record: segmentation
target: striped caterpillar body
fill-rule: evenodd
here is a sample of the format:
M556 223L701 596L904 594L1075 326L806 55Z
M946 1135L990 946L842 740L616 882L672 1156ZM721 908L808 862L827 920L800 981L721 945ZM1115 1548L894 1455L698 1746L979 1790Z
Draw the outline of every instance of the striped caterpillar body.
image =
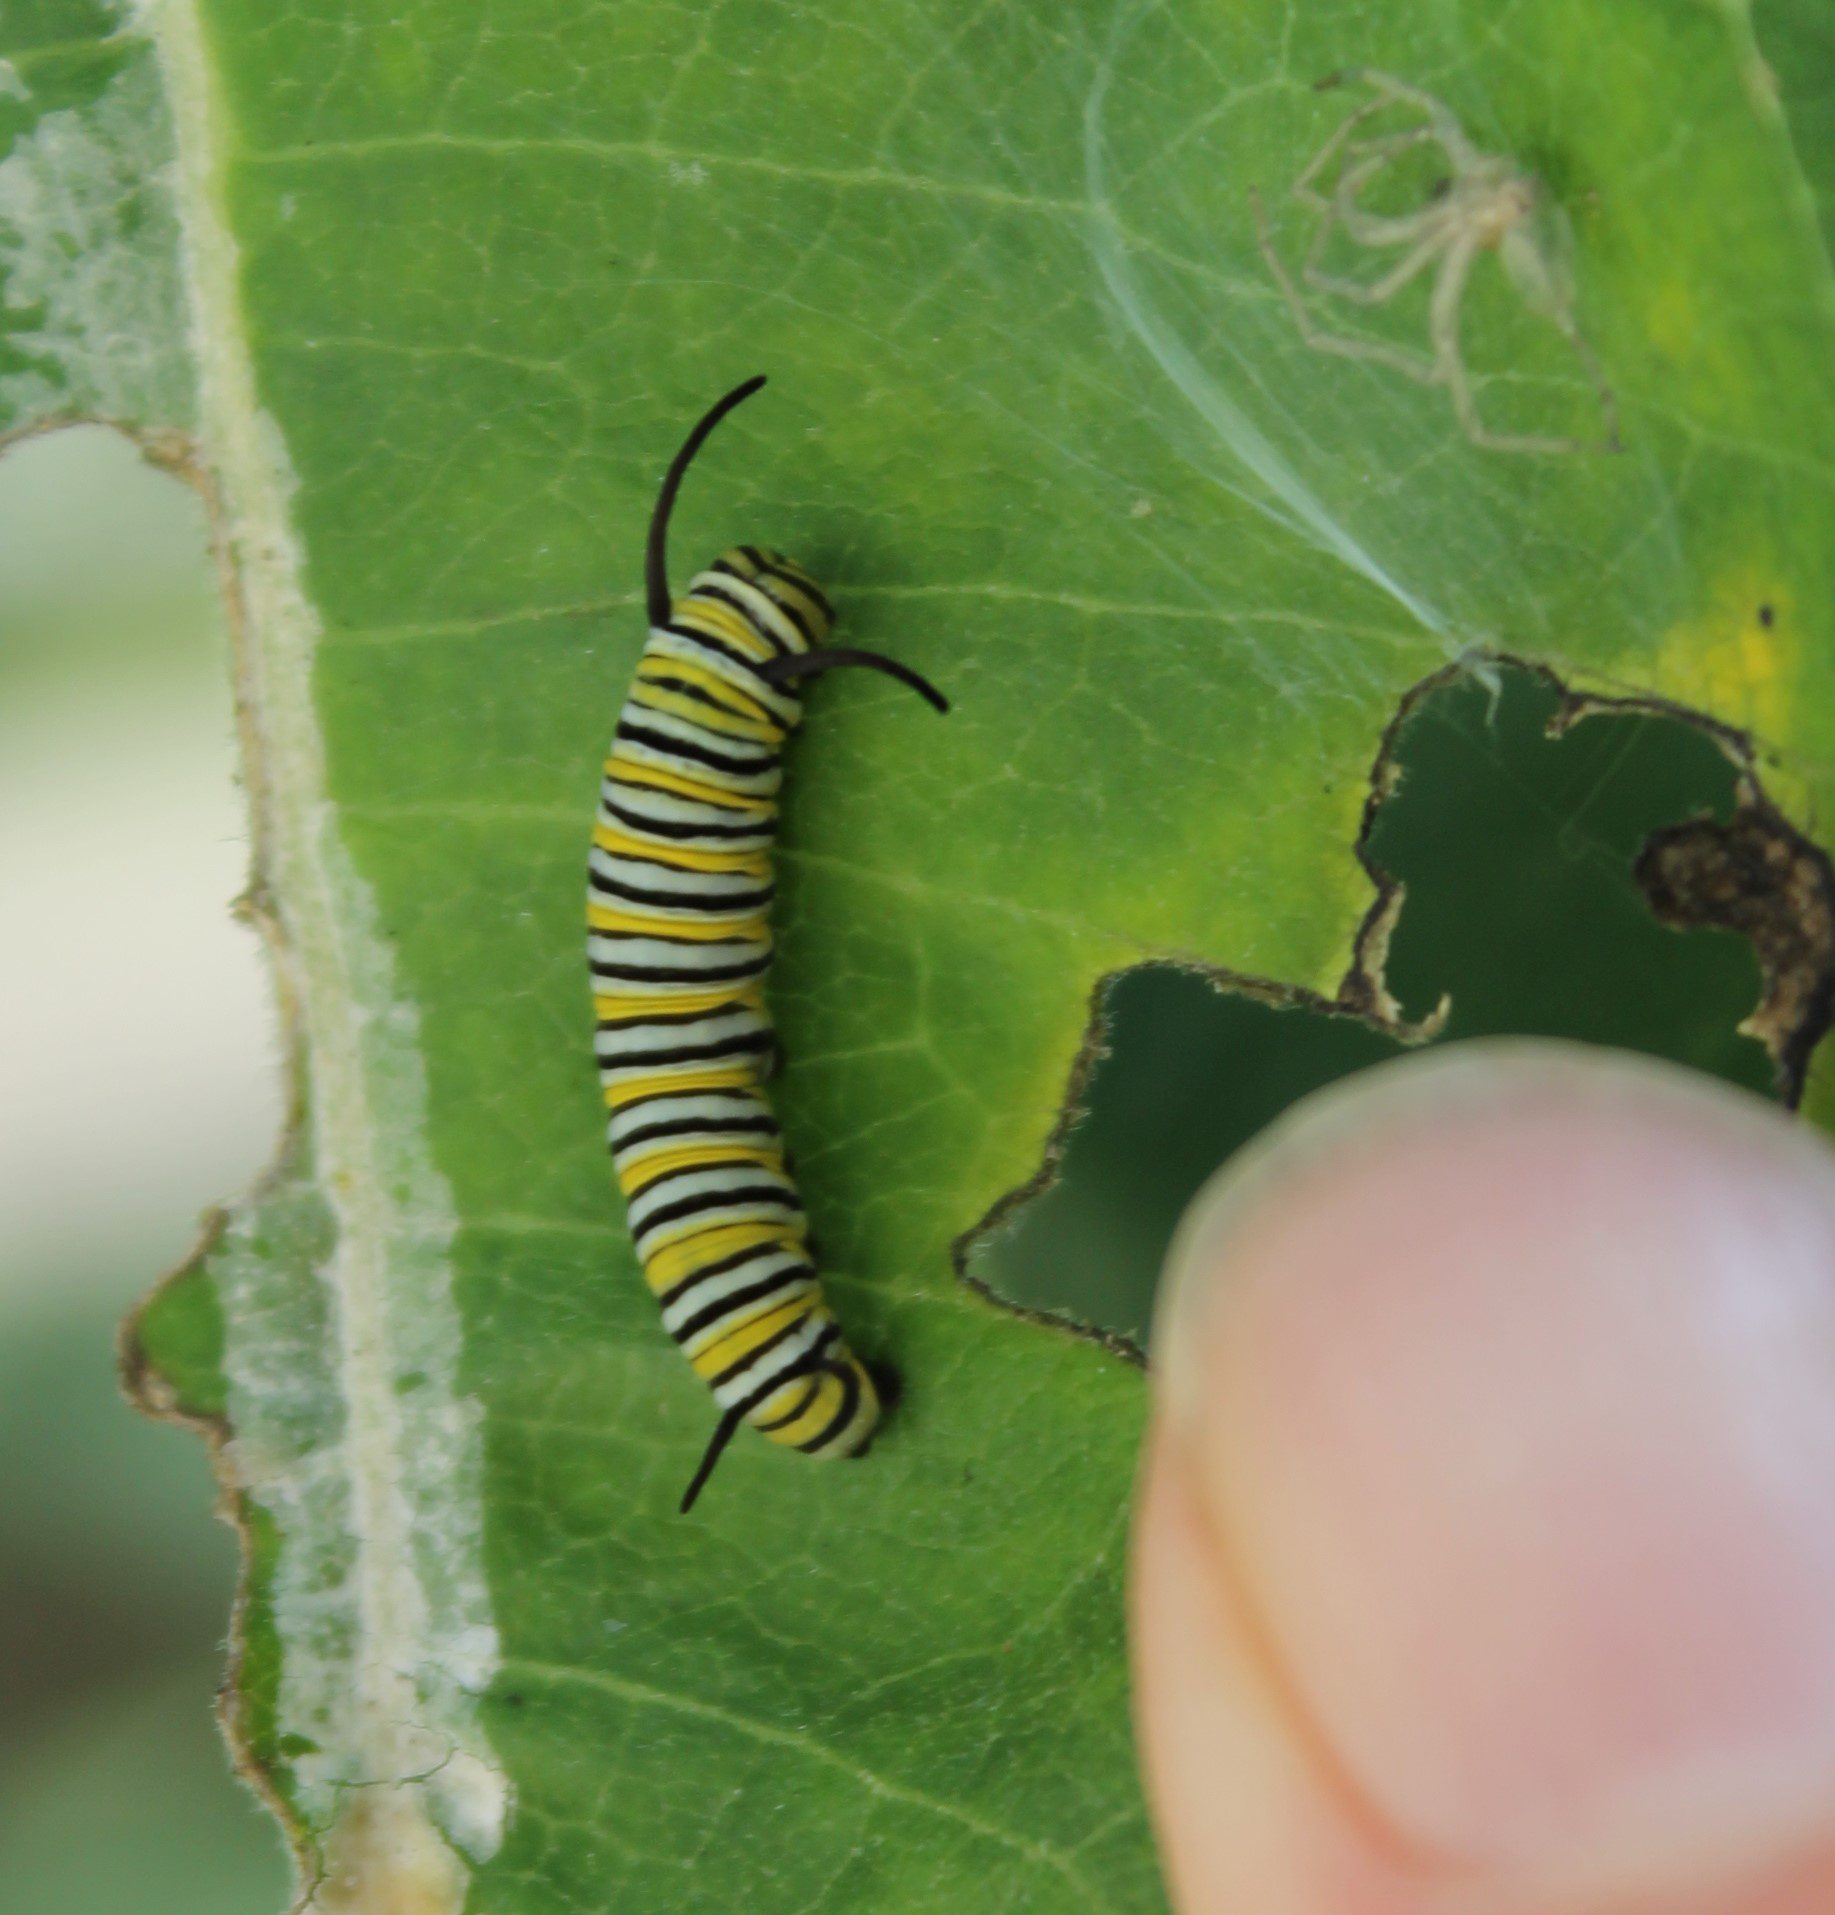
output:
M880 1418L879 1394L823 1298L777 1120L764 1088L777 1048L763 994L772 948L773 850L783 747L802 717L802 681L839 665L867 665L894 675L946 711L943 697L913 671L877 654L824 647L834 614L814 580L785 557L751 545L727 550L671 601L664 550L673 498L696 451L722 417L765 382L757 377L722 398L691 431L660 487L645 560L650 632L604 768L589 865L588 946L608 1136L637 1254L668 1329L721 1407L720 1423L681 1503L688 1510L742 1421L778 1443L823 1458L863 1454Z

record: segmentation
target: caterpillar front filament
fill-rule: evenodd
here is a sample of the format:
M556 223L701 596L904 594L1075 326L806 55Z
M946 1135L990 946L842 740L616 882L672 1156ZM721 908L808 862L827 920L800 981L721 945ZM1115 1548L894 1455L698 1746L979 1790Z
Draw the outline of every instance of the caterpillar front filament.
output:
M773 859L783 746L802 718L802 681L843 664L887 671L945 712L948 702L917 672L875 653L825 647L834 613L815 581L783 555L751 545L729 548L673 602L666 578L666 535L673 502L689 463L719 420L766 382L758 376L725 395L693 428L662 480L645 553L649 635L605 765L589 863L588 948L609 1140L637 1254L669 1331L720 1404L721 1418L680 1505L688 1511L741 1422L813 1457L861 1455L880 1420L878 1393L823 1298L777 1120L764 1089L777 1049L762 991L772 954Z

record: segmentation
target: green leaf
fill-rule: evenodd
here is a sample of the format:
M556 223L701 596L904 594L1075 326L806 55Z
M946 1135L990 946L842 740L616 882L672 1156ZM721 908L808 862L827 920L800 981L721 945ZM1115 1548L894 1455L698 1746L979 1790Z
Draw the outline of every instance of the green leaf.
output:
M1828 93L1813 34L1759 50L1736 0L1529 0L1518 8L1244 4L738 0L715 11L672 6L155 0L131 22L76 0L32 0L0 21L0 433L93 413L134 428L207 481L235 582L259 869L301 1066L301 1118L277 1175L138 1325L148 1391L215 1424L250 1551L235 1712L246 1758L351 1907L491 1907L1147 1909L1160 1897L1128 1748L1118 1582L1142 1381L1114 1354L1002 1312L955 1277L950 1247L1037 1167L1098 978L1153 957L1333 992L1372 894L1353 852L1370 762L1408 689L1474 648L1533 656L1579 687L1642 691L1755 733L1773 792L1801 822L1828 810L1832 293L1806 142L1783 115ZM640 531L659 470L690 418L758 369L774 382L711 446L677 518L678 562L747 536L796 552L828 582L852 640L907 659L956 699L947 723L877 682L824 688L792 769L775 1001L791 1060L780 1097L849 1335L904 1376L905 1400L868 1464L830 1471L742 1442L690 1522L672 1514L710 1415L641 1291L601 1154L580 955L581 862L598 755L638 649ZM1542 175L1577 228L1577 319L1617 393L1623 455L1502 455L1467 443L1441 391L1304 345L1256 247L1249 188L1266 193L1288 259L1305 243L1287 188L1349 108L1312 80L1357 65L1427 85L1480 145ZM1522 431L1597 432L1585 367L1482 260L1462 316L1482 409ZM1397 300L1369 322L1392 345L1426 342L1423 303Z
M1775 88L1786 113L1794 152L1802 169L1827 241L1835 215L1835 22L1816 0L1753 0L1752 17L1760 52L1768 63L1762 79Z
M1753 942L1726 929L1729 869L1750 868L1753 842L1780 856L1783 832L1741 805L1736 769L1711 735L1670 716L1606 707L1568 725L1553 687L1539 674L1505 665L1494 688L1457 674L1431 685L1392 726L1361 853L1406 899L1382 947L1382 979L1413 1031L1376 1030L1349 1005L1290 991L1252 997L1182 965L1133 966L1102 991L1059 1137L1055 1183L1015 1206L969 1250L966 1276L1010 1300L1148 1344L1160 1271L1180 1217L1209 1177L1301 1097L1414 1047L1509 1034L1618 1046L1667 1059L1759 1092L1795 1099L1800 1041L1814 1041L1813 1016L1762 974ZM1680 819L1690 842L1711 846L1687 902L1712 899L1716 912L1674 911L1662 922L1640 880L1640 853ZM1776 1026L1776 1055L1751 1026Z

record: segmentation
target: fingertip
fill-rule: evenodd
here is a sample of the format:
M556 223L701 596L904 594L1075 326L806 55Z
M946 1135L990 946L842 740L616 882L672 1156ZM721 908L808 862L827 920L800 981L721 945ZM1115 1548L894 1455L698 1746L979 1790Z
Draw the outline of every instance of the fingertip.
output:
M1161 1422L1149 1436L1137 1504L1129 1591L1136 1731L1171 1901L1185 1915L1254 1910L1256 1915L1417 1915L1416 1891L1332 1779L1330 1757L1308 1743L1242 1616L1235 1588L1179 1447Z
M1824 1851L1835 1786L1835 1180L1825 1148L1762 1105L1676 1072L1569 1047L1515 1045L1389 1071L1302 1114L1196 1205L1174 1256L1176 1289L1155 1344L1160 1412L1143 1482L1133 1608L1143 1751L1182 1908L1211 1908L1219 1882L1258 1909L1312 1915L1475 1908L1461 1882L1508 1890L1525 1908L1678 1910L1712 1880L1715 1912L1767 1908L1758 1885Z

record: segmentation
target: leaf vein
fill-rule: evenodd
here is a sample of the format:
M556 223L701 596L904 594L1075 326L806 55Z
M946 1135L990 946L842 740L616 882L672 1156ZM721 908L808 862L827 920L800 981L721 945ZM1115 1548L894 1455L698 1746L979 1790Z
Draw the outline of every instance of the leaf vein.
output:
M954 1803L890 1779L824 1745L808 1733L758 1720L737 1710L605 1672L521 1658L506 1658L503 1669L525 1679L590 1688L630 1703L670 1711L723 1727L764 1744L793 1752L845 1774L877 1799L913 1808L952 1822L1060 1876L1077 1891L1085 1906L1102 1910L1111 1906L1077 1864L1051 1844L1004 1827Z

